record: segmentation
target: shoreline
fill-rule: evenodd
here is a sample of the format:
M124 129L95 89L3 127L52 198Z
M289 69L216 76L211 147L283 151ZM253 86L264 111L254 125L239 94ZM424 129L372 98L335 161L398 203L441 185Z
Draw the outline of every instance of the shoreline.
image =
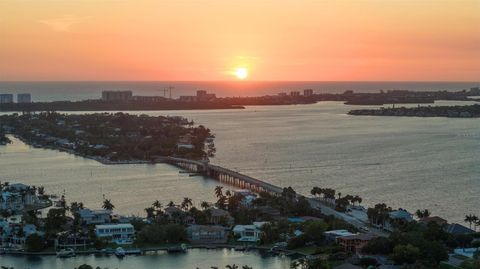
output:
M196 249L218 250L229 249L233 249L237 251L257 251L259 252L264 251L268 251L274 255L278 255L283 254L287 256L292 256L296 255L305 257L309 255L307 255L297 251L288 250L279 252L277 251L273 251L271 247L258 245L249 245L235 244L223 243L215 244L217 243L207 244L187 244L187 250ZM23 251L20 250L16 251L10 251L0 252L0 256L25 256L29 257L48 256L56 256L58 252L54 251L34 252ZM127 256L135 255L133 256L144 255L148 252L167 252L172 246L171 245L167 246L150 247L126 249L126 251L131 250L138 251L141 253L131 254L127 254ZM81 256L96 255L100 255L108 257L115 256L113 253L109 254L105 254L102 250L98 250L75 250L75 255ZM236 248L241 247L241 250ZM187 252L184 254L188 254L188 250Z

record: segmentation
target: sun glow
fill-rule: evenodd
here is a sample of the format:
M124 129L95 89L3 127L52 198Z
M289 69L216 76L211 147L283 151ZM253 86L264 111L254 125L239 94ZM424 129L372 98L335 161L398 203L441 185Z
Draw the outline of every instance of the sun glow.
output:
M246 68L238 68L236 69L235 70L235 75L238 79L243 80L247 78L248 76L248 69Z

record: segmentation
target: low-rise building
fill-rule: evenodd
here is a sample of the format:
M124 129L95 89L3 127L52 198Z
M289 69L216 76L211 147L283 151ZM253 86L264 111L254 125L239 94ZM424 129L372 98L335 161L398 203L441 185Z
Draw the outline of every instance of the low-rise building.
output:
M215 208L211 208L210 211L209 222L215 224L232 224L234 223L234 219L233 219L228 211L221 209Z
M106 224L111 222L111 215L112 211L110 210L91 210L87 208L83 208L85 209L79 209L78 212L80 216L81 223L82 225L101 224Z
M243 242L256 242L260 240L261 238L262 232L261 228L268 222L253 222L253 224L251 225L236 225L233 230L234 235L239 237L238 241Z
M133 95L132 92L133 91L103 91L102 94L102 100L107 101L126 101L131 100Z
M187 234L190 242L195 243L223 243L227 242L228 237L228 233L225 228L226 227L218 226L196 225L192 225L187 228Z
M134 228L132 224L106 224L104 225L95 225L95 233L98 238L107 239L109 242L119 244L132 244L135 236L135 232Z
M327 241L331 241L335 242L337 238L345 236L349 236L354 235L356 234L350 232L347 230L330 230L332 231L328 231L324 232L325 237Z
M345 251L348 252L357 253L355 254L361 253L362 248L371 240L377 237L376 235L370 234L354 234L356 235L352 235L342 236L337 238L337 243L344 248Z

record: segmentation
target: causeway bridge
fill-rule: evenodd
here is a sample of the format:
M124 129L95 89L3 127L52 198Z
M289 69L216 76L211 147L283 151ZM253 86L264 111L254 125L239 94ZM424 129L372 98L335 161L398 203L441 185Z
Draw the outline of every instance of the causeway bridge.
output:
M249 176L237 172L220 166L210 164L208 161L201 161L172 157L166 157L164 162L179 167L193 173L201 174L217 180L225 184L237 187L243 189L247 189L255 193L266 192L275 195L279 195L282 193L283 189L279 187Z
M237 187L243 189L247 189L256 193L267 192L273 195L281 195L283 188L274 185L263 181L240 173L223 167L211 164L207 161L202 161L171 157L164 157L164 162L186 170L192 173L196 173L204 175L217 180L225 184ZM347 214L339 212L328 206L327 206L317 199L306 197L298 193L296 197L305 197L312 207L321 210L323 214L330 215L342 219L359 228L365 227L366 223L363 221ZM372 228L369 233L384 235L386 232Z

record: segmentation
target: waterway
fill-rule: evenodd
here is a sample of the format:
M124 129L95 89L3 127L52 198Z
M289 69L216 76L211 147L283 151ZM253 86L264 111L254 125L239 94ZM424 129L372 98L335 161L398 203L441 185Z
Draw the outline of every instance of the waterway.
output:
M94 267L98 266L102 268L119 269L148 269L152 268L179 269L193 269L197 268L206 269L210 269L212 265L221 268L225 268L225 266L234 264L242 266L247 265L257 269L286 269L290 268L290 259L285 257L271 256L266 256L256 252L241 252L228 249L218 250L211 250L193 249L184 254L169 254L165 252L152 253L140 256L128 256L120 260L114 256L106 257L97 257L93 255L79 256L73 258L61 259L54 256L31 257L13 256L0 256L0 266L14 267L16 269L73 269L83 264L88 264Z
M365 206L383 202L395 208L402 207L413 211L420 208L426 208L449 220L461 223L466 213L477 213L480 203L480 119L384 117L366 117L345 115L347 111L360 106L346 106L339 102L323 102L311 105L273 106L248 107L243 110L159 111L132 112L153 115L182 115L212 129L216 136L217 155L211 162L280 186L289 186L306 195L313 186L335 188L343 194L357 194L363 197ZM114 203L117 212L124 214L144 214L143 209L157 199L165 204L169 201L180 202L185 197L191 197L197 205L202 201L214 201L213 189L219 182L199 177L180 174L176 168L164 164L150 165L103 165L97 162L57 151L32 148L16 140L13 144L0 148L0 163L2 180L45 186L47 191L58 194L65 192L68 200L82 201L89 207L99 207L104 195ZM450 105L459 103L444 101L435 105Z

